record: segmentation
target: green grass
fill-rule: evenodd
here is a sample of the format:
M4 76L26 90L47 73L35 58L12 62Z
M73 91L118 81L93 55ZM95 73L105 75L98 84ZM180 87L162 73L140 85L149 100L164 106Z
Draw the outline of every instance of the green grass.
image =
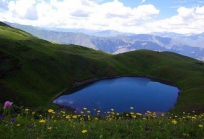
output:
M184 112L180 115L176 115L168 113L156 113L147 111L145 114L130 112L134 109L131 109L129 113L120 114L116 112L112 109L109 111L107 116L101 116L98 110L89 111L86 107L80 114L69 113L64 111L53 111L52 109L46 110L43 109L34 111L30 109L21 109L15 106L11 106L13 107L4 109L0 107L1 112L5 115L0 117L0 131L1 135L0 138L5 139L5 138L10 139L16 138L33 139L39 138L42 139L67 138L92 139L96 139L100 138L105 139L131 139L135 138L142 139L150 139L154 138L161 139L167 138L165 139L202 139L204 136L203 122L204 118L204 114L195 114L195 112L187 113ZM92 113L98 113L94 116L92 116Z
M51 107L50 100L60 92L72 86L76 82L78 82L93 78L99 79L102 77L127 76L146 76L165 79L173 83L181 89L180 95L178 101L173 109L171 109L171 112L175 112L190 111L194 110L202 112L204 111L204 63L200 61L174 53L168 52L163 52L157 53L153 51L145 50L140 50L117 55L113 55L80 46L54 44L47 41L36 38L25 32L8 26L0 22L0 98L0 103L4 103L7 99L18 105L33 107L37 108L40 107Z

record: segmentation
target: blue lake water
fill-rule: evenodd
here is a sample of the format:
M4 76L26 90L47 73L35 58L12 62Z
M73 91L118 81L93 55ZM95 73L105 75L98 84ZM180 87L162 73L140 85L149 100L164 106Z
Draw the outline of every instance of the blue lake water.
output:
M81 86L68 91L62 94L62 95L55 99L53 103L61 105L67 106L74 109L79 113L85 106L90 110L92 114L96 114L95 111L99 110L103 113L109 111L113 108L115 112L123 113L121 112L131 112L130 107L134 107L134 112L145 113L147 110L157 112L166 112L173 107L176 102L178 95L179 90L177 87L166 84L149 78L139 77L120 77L122 78L107 79L98 81Z

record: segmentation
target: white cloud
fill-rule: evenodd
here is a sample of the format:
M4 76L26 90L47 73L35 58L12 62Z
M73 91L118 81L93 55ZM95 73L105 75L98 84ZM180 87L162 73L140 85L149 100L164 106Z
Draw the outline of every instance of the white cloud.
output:
M127 7L122 4L119 0L115 0L101 4L97 3L103 0L51 0L47 1L43 0L16 0L10 1L4 0L0 0L0 21L5 21L14 22L22 24L28 24L38 26L48 27L71 28L81 28L101 30L115 30L125 32L139 33L162 32L173 32L185 34L199 33L203 33L204 23L204 6L199 8L199 6L190 8L182 7L177 7L177 14L169 18L163 19L156 22L156 18L160 12L155 6L151 4L145 5L140 5L134 8ZM141 1L145 3L145 0ZM187 2L183 0L182 2Z
M147 0L142 0L142 4L143 3Z
M140 31L145 31L145 28L140 25L152 19L160 12L152 5L141 5L135 8L126 7L122 3L117 0L113 0L112 2L108 2L101 4L96 3L102 0L99 0L54 0L47 1L43 0L14 0L16 1L11 1L4 5L4 14L0 13L0 20L12 22L16 22L22 24L29 24L38 26L51 27L77 28L96 29L107 30L108 29L122 31L131 31L135 30ZM5 2L5 0L0 0L0 3Z
M188 8L182 7L178 8L177 13L178 14L169 18L157 21L151 23L147 23L146 26L148 28L153 32L164 32L164 31L168 32L172 32L184 34L196 34L201 33L203 32L204 24L204 6L202 7L198 7Z

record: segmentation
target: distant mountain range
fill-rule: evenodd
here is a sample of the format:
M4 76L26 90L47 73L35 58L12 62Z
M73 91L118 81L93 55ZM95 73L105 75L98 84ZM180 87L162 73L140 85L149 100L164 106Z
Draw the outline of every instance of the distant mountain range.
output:
M104 31L98 31L78 29L53 29L53 30L26 25L22 25L13 23L5 22L7 24L13 27L15 27L25 31L35 36L49 41L54 43L67 44L74 44L84 46L98 50L114 54L127 52L130 51L142 49L145 49L157 51L168 51L173 52L201 60L204 60L204 33L196 35L186 36L180 34L170 33L164 33L142 34L137 34L123 33L115 31L108 30Z

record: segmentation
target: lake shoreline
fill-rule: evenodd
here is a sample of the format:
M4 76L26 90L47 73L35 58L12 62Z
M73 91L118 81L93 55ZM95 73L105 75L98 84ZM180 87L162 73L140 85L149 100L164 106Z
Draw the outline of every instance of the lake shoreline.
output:
M82 81L76 82L73 83L72 86L69 87L60 92L56 95L50 100L50 103L59 107L59 109L66 110L70 111L71 109L74 110L68 106L61 105L53 103L54 100L67 91L80 86L95 82L100 80L109 79L119 78L126 77L142 77L152 79L152 80L164 82L166 84L177 87L179 90L177 99L174 105L171 109L174 108L174 107L178 101L180 96L181 89L174 83L170 81L165 79L152 76L146 75L126 75L122 76L117 76L107 77L103 77L95 78L97 77L87 79Z

